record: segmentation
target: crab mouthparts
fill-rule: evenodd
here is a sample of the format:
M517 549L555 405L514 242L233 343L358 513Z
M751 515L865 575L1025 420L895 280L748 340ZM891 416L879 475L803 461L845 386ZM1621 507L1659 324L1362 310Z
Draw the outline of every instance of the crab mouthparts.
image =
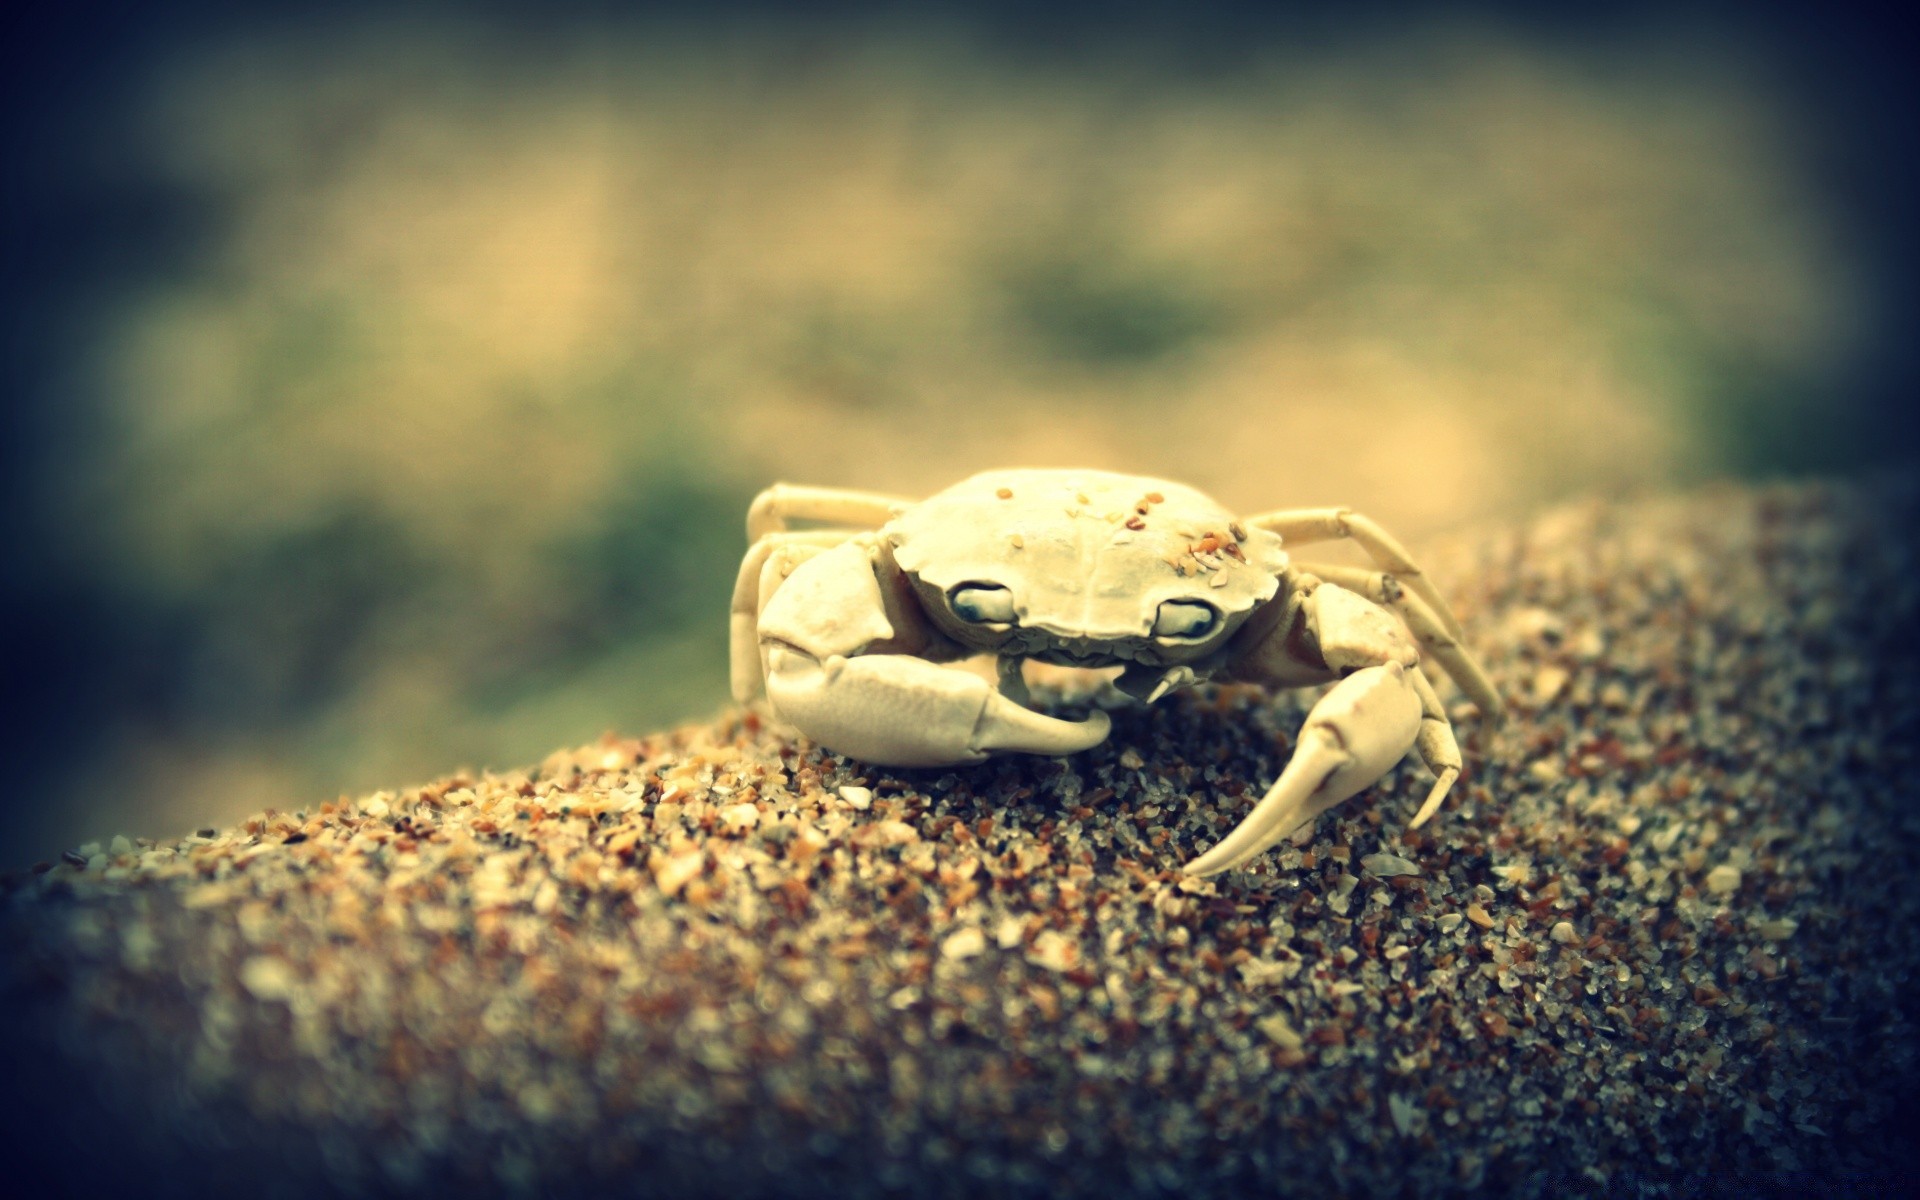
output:
M1052 665L1096 669L1120 665L1128 660L1115 652L1111 645L1099 643L1067 643L1053 642L1032 652L1030 656Z
M1092 654L1077 655L1056 651L1035 656L1042 661L1053 665L1097 669L1119 665L1121 660L1113 656Z

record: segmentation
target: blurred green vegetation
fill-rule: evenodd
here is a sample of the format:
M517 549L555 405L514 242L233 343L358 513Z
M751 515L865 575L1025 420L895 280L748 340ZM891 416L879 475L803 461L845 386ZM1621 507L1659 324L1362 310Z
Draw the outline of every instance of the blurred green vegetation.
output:
M1244 508L1335 502L1362 506L1410 537L1555 498L1792 462L1818 401L1852 345L1854 282L1761 77L1678 27L1587 49L1429 21L1338 50L1273 47L1212 76L1120 54L1046 66L994 51L951 26L854 29L793 54L788 29L648 24L528 50L477 25L439 18L214 42L165 63L135 95L146 171L202 199L216 233L193 267L102 306L88 349L89 438L63 487L74 551L131 634L138 697L114 715L73 796L112 795L117 806L55 818L59 833L163 832L268 804L287 808L468 765L520 762L609 728L636 731L724 703L724 611L749 496L776 478L918 494L990 465L1074 462L1183 477Z
M1055 358L1072 368L1106 368L1118 371L1149 364L1198 347L1209 336L1224 334L1227 315L1222 306L1207 295L1201 280L1186 278L1175 268L1128 262L1114 254L1056 258L1043 249L1011 271L1005 284L1010 308L1007 321L1032 339L1036 356Z

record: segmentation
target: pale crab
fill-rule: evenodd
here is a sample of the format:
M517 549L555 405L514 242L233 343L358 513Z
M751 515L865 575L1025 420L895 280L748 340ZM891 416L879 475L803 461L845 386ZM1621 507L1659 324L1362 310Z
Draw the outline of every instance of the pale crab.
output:
M1014 469L982 473L918 502L858 491L775 485L753 502L731 614L732 688L742 705L764 688L774 714L831 750L881 766L974 764L1000 752L1069 755L1102 742L1110 720L1099 708L1075 722L1029 709L1024 660L1086 668L1122 667L1113 685L1146 703L1196 682L1218 678L1283 687L1335 684L1311 708L1283 773L1238 828L1183 870L1206 876L1243 864L1334 805L1371 785L1413 748L1437 778L1410 827L1431 818L1462 770L1451 723L1421 664L1437 662L1487 718L1498 721L1503 705L1444 601L1397 541L1371 520L1344 508L1282 510L1241 520L1196 489L1163 480L1092 470ZM1294 562L1281 547L1351 538L1380 569ZM941 665L981 655L998 655L998 690L982 675Z

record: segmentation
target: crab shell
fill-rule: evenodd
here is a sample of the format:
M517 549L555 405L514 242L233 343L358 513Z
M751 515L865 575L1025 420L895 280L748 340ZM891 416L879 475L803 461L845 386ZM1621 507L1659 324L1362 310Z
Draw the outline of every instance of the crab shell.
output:
M1255 609L1275 595L1288 560L1277 534L1242 528L1230 511L1192 487L1145 477L1087 470L1016 469L980 473L915 505L881 527L882 538L918 593L924 608L947 635L976 650L1030 656L1071 665L1104 665L1125 661L1165 666L1196 661L1219 649ZM952 595L966 586L1004 587L1012 594L1014 623L971 623L954 613ZM1161 605L1170 601L1204 604L1220 617L1197 637L1156 636L1153 631Z

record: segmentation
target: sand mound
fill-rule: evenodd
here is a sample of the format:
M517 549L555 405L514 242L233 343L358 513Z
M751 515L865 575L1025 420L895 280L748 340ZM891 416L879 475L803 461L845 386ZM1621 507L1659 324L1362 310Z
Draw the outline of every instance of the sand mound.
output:
M0 894L0 980L8 1086L29 1104L9 1124L27 1158L78 1191L127 1182L146 1192L575 1191L686 1194L1163 1194L1673 1190L1734 1174L1751 1186L1897 1178L1911 1157L1892 1136L1915 1078L1913 861L1920 825L1911 797L1920 693L1911 671L1920 589L1909 488L1734 491L1558 511L1524 528L1422 548L1516 712L1498 732L1459 712L1470 775L1432 827L1402 834L1426 787L1414 762L1249 869L1199 883L1175 870L1231 827L1282 763L1308 697L1223 688L1120 714L1110 742L1072 760L1011 760L958 771L880 771L824 753L748 716L557 754L536 771L461 777L156 845L119 840L9 878Z

